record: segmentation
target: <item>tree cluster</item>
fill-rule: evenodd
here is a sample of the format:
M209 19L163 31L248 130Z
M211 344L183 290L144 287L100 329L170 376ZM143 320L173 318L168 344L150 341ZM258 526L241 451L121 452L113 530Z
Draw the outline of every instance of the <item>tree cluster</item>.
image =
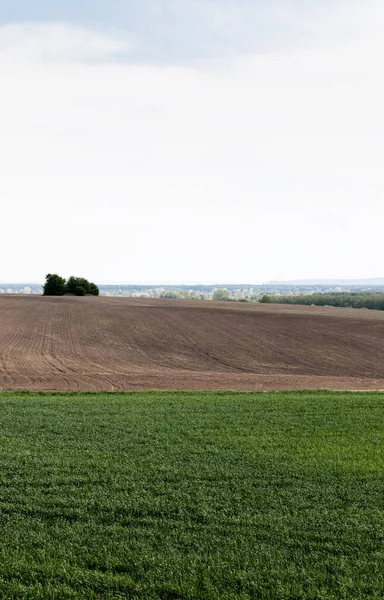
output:
M213 300L218 301L226 301L230 300L230 296L228 290L224 288L225 289L215 289L213 295Z
M99 288L93 283L82 277L77 277L71 276L67 281L57 274L46 274L46 281L43 287L43 295L50 296L61 296L68 294L79 296L91 295L98 296L99 294Z

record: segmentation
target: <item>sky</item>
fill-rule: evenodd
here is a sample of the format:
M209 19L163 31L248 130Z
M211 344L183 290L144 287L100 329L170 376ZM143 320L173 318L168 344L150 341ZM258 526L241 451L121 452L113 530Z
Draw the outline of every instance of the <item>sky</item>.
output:
M272 280L384 277L382 234L384 219L383 149L384 141L384 73L382 68L384 13L383 0L98 0L15 0L0 3L0 204L1 212L0 255L0 282L42 282L47 272L83 276L98 283L260 283Z

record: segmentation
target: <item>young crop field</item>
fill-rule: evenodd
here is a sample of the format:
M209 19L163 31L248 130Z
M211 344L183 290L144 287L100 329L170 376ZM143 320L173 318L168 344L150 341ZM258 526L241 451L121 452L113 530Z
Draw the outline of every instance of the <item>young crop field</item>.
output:
M380 599L384 597L384 393L285 392L279 393L171 392L88 394L48 394L11 392L0 395L0 595L2 599L197 599L213 600L240 599Z

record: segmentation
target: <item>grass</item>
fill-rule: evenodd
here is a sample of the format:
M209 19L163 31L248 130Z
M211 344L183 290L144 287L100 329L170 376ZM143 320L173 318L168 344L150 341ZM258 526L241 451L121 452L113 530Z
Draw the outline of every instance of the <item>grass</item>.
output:
M151 393L113 394L0 394L0 598L5 599L106 599L110 598L181 599L383 599L384 591L384 395L377 393L335 393L317 392L252 394L232 393Z

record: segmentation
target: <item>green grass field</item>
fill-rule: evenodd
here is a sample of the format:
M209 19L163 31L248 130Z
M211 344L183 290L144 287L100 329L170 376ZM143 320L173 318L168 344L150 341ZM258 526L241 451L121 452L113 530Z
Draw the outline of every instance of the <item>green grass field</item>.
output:
M151 393L113 394L0 394L0 598L56 599L135 598L156 599L335 599L384 598L384 394L375 393Z

